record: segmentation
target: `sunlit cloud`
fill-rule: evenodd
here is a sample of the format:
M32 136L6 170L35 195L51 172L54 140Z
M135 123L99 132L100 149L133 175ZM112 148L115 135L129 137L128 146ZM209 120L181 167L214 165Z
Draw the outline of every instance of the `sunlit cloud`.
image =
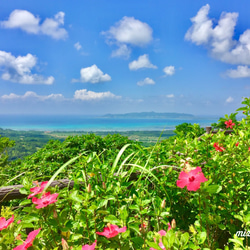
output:
M4 51L0 51L0 68L3 72L1 76L2 80L9 81L24 84L45 84L49 85L53 84L54 80L54 76L45 77L41 75L36 74L32 74L32 69L36 66L37 62L37 58L33 55L32 54L28 54L25 56L20 56L16 57L14 56L10 53Z
M111 91L103 92L97 92L89 91L86 89L81 89L83 90L79 90L75 91L74 98L74 99L78 100L87 101L95 100L112 99L117 99L121 98L121 96L117 96L110 92Z
M12 11L8 19L8 20L0 22L1 27L8 29L16 29L18 28L28 33L35 34L40 34L47 35L55 39L63 39L67 38L68 34L66 30L60 26L64 25L64 19L65 13L63 12L59 12L52 18L46 18L40 25L40 18L37 16L35 16L30 12L26 10L21 10L17 9L13 11Z
M52 94L45 96L43 96L39 95L32 91L28 91L23 95L19 95L12 93L8 95L4 95L0 98L3 100L23 100L34 99L43 101L48 100L63 100L64 98L62 94Z
M154 65L150 62L147 54L145 54L141 56L140 55L138 59L133 61L129 63L129 69L132 70L137 70L141 68L148 68L157 69L157 66Z
M151 27L146 23L132 17L127 17L125 16L118 22L113 26L111 26L109 30L101 33L101 34L105 36L107 43L111 45L115 44L119 48L112 52L112 57L123 57L128 58L132 50L127 46L137 46L142 47L148 45L153 39L152 35L153 31Z
M250 76L250 68L247 66L238 66L237 69L229 69L226 73L227 76L231 78L249 78Z
M148 77L143 80L138 82L137 83L138 86L150 85L154 85L155 83L155 81Z
M204 45L210 51L212 56L221 61L232 64L243 64L250 65L250 29L245 30L240 36L238 40L233 39L234 35L234 32L238 17L238 13L234 12L233 13L225 12L222 13L219 20L215 26L214 20L208 17L210 6L207 4L200 9L195 17L191 18L192 25L187 32L184 39L191 41L197 45Z
M73 79L72 82L80 82L87 83L85 82L96 83L110 81L111 81L111 77L107 74L104 74L95 64L89 67L83 68L80 71L80 79Z
M163 70L163 72L167 75L165 76L170 76L175 74L175 67L173 66L166 66Z

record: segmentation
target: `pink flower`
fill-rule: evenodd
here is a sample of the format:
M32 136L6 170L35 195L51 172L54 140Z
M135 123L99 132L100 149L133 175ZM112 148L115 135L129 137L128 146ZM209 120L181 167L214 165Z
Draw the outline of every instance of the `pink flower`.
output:
M237 148L239 144L239 143L238 141L235 145Z
M19 220L18 219L17 224L20 224L21 222L21 220Z
M102 235L108 238L110 238L114 237L120 233L125 232L127 228L126 227L125 225L123 228L119 228L118 226L110 224L109 222L107 225L107 227L105 227L103 232L97 232L98 235Z
M225 150L225 147L224 149L221 145L220 147L218 143L214 143L214 145L213 145L216 151L221 152Z
M166 250L166 249L163 244L162 241L162 236L165 236L166 235L166 231L165 230L161 230L157 233L159 233L161 237L160 238L159 247L164 250ZM168 232L171 228L171 226L169 222L168 225ZM151 250L155 250L157 249L151 248L149 249ZM156 239L154 238L155 243L156 241Z
M40 232L41 228L38 229L33 231L29 233L28 237L27 238L22 245L20 245L14 248L13 250L24 250L30 247L31 245L32 247L32 244L35 238L39 232Z
M95 240L95 241L91 246L87 244L83 246L82 245L82 250L94 250L96 245L97 240Z
M235 122L234 124L231 119L227 121L225 121L226 128L229 128L229 126L232 130L233 126L235 126Z
M47 181L43 182L42 182L40 187L38 183L37 185L39 186L30 189L31 192L34 192L28 196L28 199L42 192L47 184L49 182Z
M14 219L14 215L12 215L12 217L6 221L7 220L3 217L0 218L0 231L7 228L12 222L13 224Z
M35 197L32 198L32 201L33 203L39 205L35 207L38 209L41 208L48 206L48 205L56 202L58 200L56 200L59 194L57 193L51 195L50 192L46 192L48 193L43 194L41 198L39 199Z
M207 181L207 179L205 178L201 168L199 167L197 167L197 168L188 172L186 172L182 171L179 176L179 180L177 180L177 186L181 188L184 188L186 185L188 191L197 191L200 187L200 183L203 182Z

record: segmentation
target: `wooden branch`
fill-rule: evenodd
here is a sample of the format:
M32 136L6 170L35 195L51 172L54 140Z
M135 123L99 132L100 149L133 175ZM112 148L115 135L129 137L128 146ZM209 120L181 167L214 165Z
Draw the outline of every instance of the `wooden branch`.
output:
M12 186L8 186L0 188L0 202L7 201L15 199L21 199L27 197L28 195L20 193L19 189L23 188L23 185L14 185ZM68 186L71 188L74 186L74 181L70 181L69 179L60 179L62 180L57 180L52 182L50 186L54 187L57 186L61 189ZM39 182L39 184L40 186L41 182Z

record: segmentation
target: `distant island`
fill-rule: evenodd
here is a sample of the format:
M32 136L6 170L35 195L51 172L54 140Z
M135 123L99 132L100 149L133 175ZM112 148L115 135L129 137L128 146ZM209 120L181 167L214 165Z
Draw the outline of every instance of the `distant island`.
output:
M179 113L166 113L148 112L132 112L134 113L116 114L107 114L103 116L100 117L103 118L108 118L117 119L115 118L124 119L191 119L195 118L195 116L191 114Z

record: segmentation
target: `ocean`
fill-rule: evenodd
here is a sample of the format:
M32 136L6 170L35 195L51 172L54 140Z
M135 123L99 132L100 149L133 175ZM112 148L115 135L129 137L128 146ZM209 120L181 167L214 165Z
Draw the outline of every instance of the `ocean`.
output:
M201 117L197 117L190 119L120 119L104 118L95 116L69 115L0 115L0 128L4 129L23 130L51 131L120 131L146 131L171 130L175 129L175 126L181 124L185 122L193 124L195 123L200 125L202 127L210 126L212 122L213 123L218 121L219 117L207 117L205 116Z

